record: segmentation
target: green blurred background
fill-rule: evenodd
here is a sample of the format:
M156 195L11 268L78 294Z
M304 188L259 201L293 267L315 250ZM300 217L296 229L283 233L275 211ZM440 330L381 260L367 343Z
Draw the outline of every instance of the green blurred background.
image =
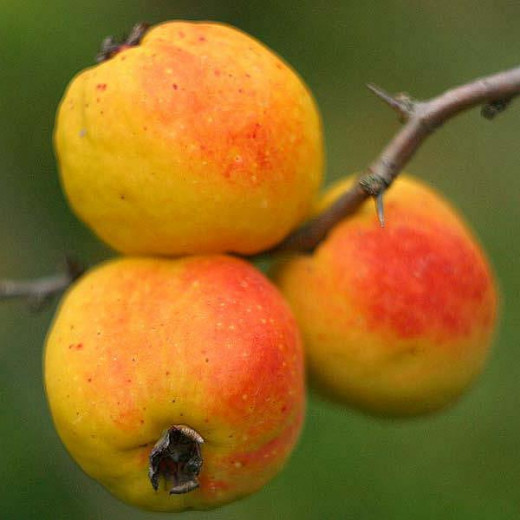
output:
M169 19L208 19L232 23L265 42L293 65L311 86L322 110L328 151L328 180L364 168L398 128L394 114L366 91L365 82L374 82L394 92L405 91L426 98L470 79L520 64L519 41L520 3L508 0L384 0L311 2L304 0L273 1L146 0L72 2L63 0L0 0L0 241L0 277L25 278L54 272L66 252L91 265L111 255L70 213L60 191L51 144L54 111L68 81L79 70L92 64L100 42L108 34L122 35L137 21L159 22ZM518 236L520 213L520 106L518 102L493 122L487 122L475 110L454 120L426 143L408 169L438 187L463 211L480 236L495 267L503 293L501 328L487 369L473 390L452 409L431 417L406 421L376 420L326 404L311 395L306 425L300 442L285 471L257 495L213 512L184 514L186 519L448 519L495 520L520 518L520 351L517 346L520 335L520 243ZM5 302L0 308L0 519L78 519L143 520L164 515L141 512L116 501L74 465L55 434L45 402L41 371L42 343L54 310L53 306L33 315L22 302Z

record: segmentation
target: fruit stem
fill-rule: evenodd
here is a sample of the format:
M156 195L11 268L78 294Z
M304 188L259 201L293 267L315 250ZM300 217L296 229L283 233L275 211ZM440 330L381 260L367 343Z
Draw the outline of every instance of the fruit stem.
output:
M201 452L201 447L204 442L203 438L193 429L184 425L174 425L164 432L154 446L149 457L149 479L153 488L157 491L159 486L159 479L163 477L166 484L173 483L168 494L184 494L199 488L198 476L202 468L203 460Z

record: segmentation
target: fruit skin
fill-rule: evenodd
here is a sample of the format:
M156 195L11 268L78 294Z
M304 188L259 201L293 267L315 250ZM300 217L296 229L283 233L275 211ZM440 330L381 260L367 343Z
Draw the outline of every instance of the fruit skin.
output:
M294 446L301 427L304 408L303 356L299 332L289 308L275 287L256 269L242 260L217 255L173 260L126 258L108 262L83 276L63 300L48 336L45 355L45 382L49 404L58 433L70 453L86 473L99 481L121 500L142 508L159 511L212 508L258 490L280 470ZM183 424L196 430L205 440L202 449L204 462L200 476L200 488L183 495L169 495L162 481L156 493L148 480L148 459L153 445L167 428Z
M149 30L139 46L124 49L111 59L78 74L69 85L58 109L54 142L63 186L71 207L79 217L113 248L124 253L176 256L184 254L234 252L244 254L256 253L276 244L308 215L321 181L323 169L323 140L320 116L311 94L297 74L275 54L256 40L232 27L216 23L177 22L166 22Z
M496 319L497 295L493 277L483 252L475 238L451 206L429 187L409 177L401 176L385 195L386 228L380 228L373 204L369 200L358 212L335 227L313 255L298 255L281 260L274 274L276 282L290 303L302 330L310 374L317 386L331 399L369 413L392 416L411 416L438 410L455 401L482 370L489 350ZM329 204L354 181L352 177L333 189L323 198L322 207Z

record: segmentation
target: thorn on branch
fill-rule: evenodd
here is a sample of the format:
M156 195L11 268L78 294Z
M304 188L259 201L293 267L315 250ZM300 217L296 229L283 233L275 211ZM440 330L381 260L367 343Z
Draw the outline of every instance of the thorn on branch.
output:
M398 113L400 122L404 123L410 119L414 114L417 102L405 93L401 93L394 96L390 94L382 88L375 85L376 84L368 83L367 88L379 98L387 104Z
M417 101L404 94L393 96L375 85L367 85L369 89L398 112L407 122L388 143L367 170L369 174L362 176L360 180L331 206L285 238L281 244L262 254L274 254L285 251L313 251L327 235L332 227L359 208L369 196L375 198L379 221L384 225L383 194L418 150L427 137L436 129L452 118L466 110L476 107L483 107L483 116L490 118L503 111L514 97L520 96L520 66L485 77L477 79L446 91L435 97L425 101Z
M377 195L375 199L376 203L376 209L379 222L381 227L384 228L385 226L384 204L383 200L383 196L384 192L382 192Z
M367 195L368 195L375 199L377 216L381 227L385 226L384 204L383 199L384 194L389 185L388 181L379 175L372 173L367 173L360 178L358 182L359 185Z
M499 114L506 110L513 98L508 98L506 99L502 99L483 105L481 109L481 114L485 119L491 120L495 118Z
M376 198L381 194L389 187L389 183L384 178L379 175L372 173L367 173L360 178L358 182L359 186L370 196Z

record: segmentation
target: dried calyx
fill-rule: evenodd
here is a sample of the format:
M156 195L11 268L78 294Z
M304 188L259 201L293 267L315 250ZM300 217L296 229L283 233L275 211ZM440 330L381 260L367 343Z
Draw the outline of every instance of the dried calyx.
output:
M153 447L149 459L149 478L152 486L157 492L159 485L159 481L162 476L166 485L172 485L169 491L170 494L182 494L190 492L199 487L198 477L202 468L203 460L201 452L201 447L204 442L203 438L194 430L184 425L176 425L168 429Z
M96 57L96 62L99 63L106 61L122 50L127 48L139 45L143 37L149 28L151 26L147 23L143 22L135 25L127 36L122 41L118 41L112 36L105 38L102 43L100 51Z

